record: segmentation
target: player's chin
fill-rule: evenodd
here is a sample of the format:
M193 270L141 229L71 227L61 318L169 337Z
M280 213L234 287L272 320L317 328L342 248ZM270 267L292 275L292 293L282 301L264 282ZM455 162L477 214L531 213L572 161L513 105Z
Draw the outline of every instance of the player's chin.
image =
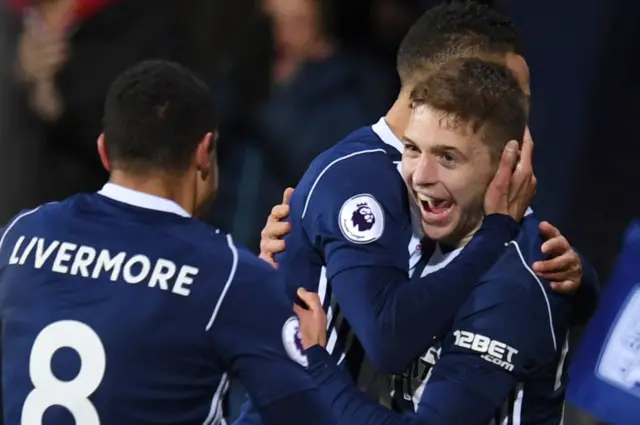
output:
M452 234L456 227L459 216L455 207L453 209L446 217L438 217L438 220L428 219L423 216L422 225L425 235L430 239L436 241L442 240L447 238Z

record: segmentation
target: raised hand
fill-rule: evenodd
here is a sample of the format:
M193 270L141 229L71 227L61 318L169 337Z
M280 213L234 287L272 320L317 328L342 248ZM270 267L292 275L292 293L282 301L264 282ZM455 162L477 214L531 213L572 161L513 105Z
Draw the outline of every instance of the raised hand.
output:
M271 264L275 268L279 267L275 259L275 254L285 251L286 246L285 241L281 239L291 231L289 222L284 221L289 215L290 211L289 202L294 190L293 188L287 188L284 192L281 204L274 206L261 233L260 252L259 258Z
M518 144L515 140L507 143L503 152L497 172L489 186L485 198L485 214L491 214L496 213L508 215L520 222L528 208L535 193L537 181L532 169L533 141L527 128L523 141L522 148L518 153Z

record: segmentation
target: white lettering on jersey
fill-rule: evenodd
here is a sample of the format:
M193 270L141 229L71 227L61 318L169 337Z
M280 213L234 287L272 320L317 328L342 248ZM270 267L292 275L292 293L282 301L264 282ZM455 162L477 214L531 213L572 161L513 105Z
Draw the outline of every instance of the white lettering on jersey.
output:
M21 236L15 244L9 261L10 265L24 266L28 260L32 260L34 269L42 269L46 265L51 268L52 272L77 276L94 279L107 278L113 282L121 280L129 284L138 284L144 282L150 289L155 287L165 291L170 291L175 295L187 296L191 293L189 287L194 281L194 277L199 273L199 269L188 265L183 265L179 267L171 260L160 258L153 263L148 256L141 254L129 255L125 252L113 253L105 249L100 250L93 247L55 240L48 242L43 238L33 237L25 244L25 237Z
M508 371L513 371L513 357L519 351L500 341L494 340L482 335L466 331L457 330L453 333L455 340L454 345L477 352L482 354L481 358L503 368Z
M357 244L365 244L373 242L380 238L384 231L384 213L382 208L376 199L371 194L361 194L352 197L345 201L340 210L338 219L340 229L346 239Z

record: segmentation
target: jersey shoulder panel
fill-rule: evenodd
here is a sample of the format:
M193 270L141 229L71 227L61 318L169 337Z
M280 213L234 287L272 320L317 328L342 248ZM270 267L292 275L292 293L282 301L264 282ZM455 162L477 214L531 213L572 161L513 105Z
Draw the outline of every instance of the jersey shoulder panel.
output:
M355 133L322 155L309 169L297 187L291 201L291 214L292 232L302 232L299 240L309 244L322 254L329 265L327 277L331 277L345 268L377 264L406 269L408 261L406 253L411 231L408 197L406 186L378 136L370 128Z
M513 313L514 317L512 321L513 335L524 334L525 329L519 329L526 325L526 337L536 341L536 358L541 361L555 357L555 353L562 348L569 322L571 307L571 298L553 291L548 281L536 275L532 268L534 262L544 258L541 250L542 240L538 230L538 220L533 216L527 216L522 224L522 228L517 237L506 246L504 254L474 289L469 300L458 313L458 317L471 316L486 309L490 309L499 305L505 305L504 314ZM503 318L508 322L508 317ZM547 355L543 356L544 351Z

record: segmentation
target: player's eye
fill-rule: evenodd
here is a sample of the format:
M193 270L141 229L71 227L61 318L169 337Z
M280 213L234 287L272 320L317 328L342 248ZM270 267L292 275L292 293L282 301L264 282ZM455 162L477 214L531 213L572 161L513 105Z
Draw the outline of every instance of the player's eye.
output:
M455 156L452 152L446 151L442 154L442 159L446 164L450 164L452 165L455 161Z
M404 150L407 152L415 153L419 152L416 146L412 144L406 144Z

